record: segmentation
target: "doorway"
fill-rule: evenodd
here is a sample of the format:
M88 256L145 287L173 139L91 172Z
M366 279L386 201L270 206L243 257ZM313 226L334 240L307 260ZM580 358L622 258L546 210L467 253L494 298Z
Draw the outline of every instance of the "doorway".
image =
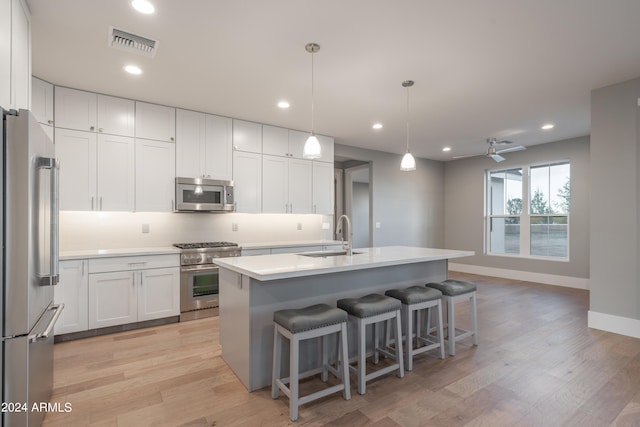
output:
M350 218L353 229L353 239L352 246L356 248L369 247L373 246L372 225L372 194L371 163L349 159L336 162L335 193L336 197L335 206L336 210L335 215L336 223L341 214L345 214ZM344 237L339 233L335 235L335 240L340 240Z

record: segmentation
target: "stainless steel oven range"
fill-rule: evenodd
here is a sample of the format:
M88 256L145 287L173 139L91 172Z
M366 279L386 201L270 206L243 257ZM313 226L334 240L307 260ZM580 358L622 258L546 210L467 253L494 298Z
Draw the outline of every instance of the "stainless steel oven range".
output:
M196 243L173 244L181 250L181 277L180 282L181 294L180 305L181 313L180 320L183 321L218 315L219 269L213 262L213 258L241 256L241 249L236 243L224 242L204 242Z

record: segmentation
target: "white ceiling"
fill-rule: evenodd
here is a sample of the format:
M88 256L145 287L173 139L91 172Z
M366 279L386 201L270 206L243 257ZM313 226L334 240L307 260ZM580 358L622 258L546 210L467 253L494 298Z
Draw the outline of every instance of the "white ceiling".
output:
M446 161L455 155L483 154L487 137L507 138L526 146L589 134L590 90L640 76L640 0L455 0L152 0L156 7L155 15L141 15L131 8L129 0L27 0L32 13L33 74L56 84L308 131L311 124L311 55L303 48L308 41L320 44L321 50L315 56L315 132L335 136L338 143L402 154L405 148L406 90L400 85L404 79L416 80L410 91L411 152L420 157ZM151 59L107 47L107 33L110 25L160 41L156 56ZM124 74L123 65L136 62L145 71L141 77ZM275 104L282 98L292 103L289 110L279 110ZM540 126L550 121L557 126L551 131L541 131ZM371 127L378 120L385 128L375 132ZM452 152L442 153L442 146L452 146Z

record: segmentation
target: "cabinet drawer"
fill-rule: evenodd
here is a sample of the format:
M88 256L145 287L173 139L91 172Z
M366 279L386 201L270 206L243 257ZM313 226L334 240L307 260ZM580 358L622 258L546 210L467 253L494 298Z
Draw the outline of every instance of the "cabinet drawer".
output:
M89 259L89 273L97 273L146 269L172 267L177 267L180 265L179 260L179 254L167 254L165 255L152 255L128 257L114 257Z

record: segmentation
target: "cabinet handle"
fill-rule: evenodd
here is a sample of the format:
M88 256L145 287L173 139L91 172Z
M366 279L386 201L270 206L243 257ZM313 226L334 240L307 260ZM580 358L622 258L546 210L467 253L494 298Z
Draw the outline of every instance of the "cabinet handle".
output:
M95 129L95 127L94 126L90 126L90 131L94 131Z
M48 124L53 125L54 123L54 121L50 119L47 121Z
M98 131L99 132L103 133L101 132L103 132L103 128L99 128Z
M314 214L318 212L316 212L317 210L317 208L315 204L313 206L313 212Z
M91 209L92 211L95 210L94 207L94 199L95 199L92 195L91 200Z
M174 137L170 137L170 141L174 142L173 141L176 139Z
M171 200L171 211L172 211L176 210L174 208L174 200Z
M99 210L102 211L102 196L100 196L99 201Z

